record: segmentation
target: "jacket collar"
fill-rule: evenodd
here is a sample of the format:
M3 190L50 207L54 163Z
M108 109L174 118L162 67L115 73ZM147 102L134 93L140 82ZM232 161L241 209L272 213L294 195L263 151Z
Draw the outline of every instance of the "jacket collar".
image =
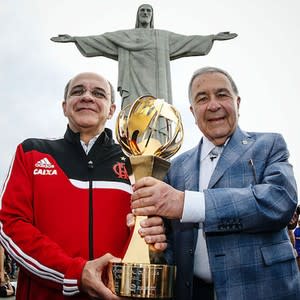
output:
M224 149L216 167L212 175L209 183L208 188L212 188L217 182L228 168L236 162L252 145L254 141L253 137L252 137L247 133L243 131L238 127L237 128Z
M103 132L100 134L95 143L96 144L110 145L114 143L112 137L112 132L110 129L106 128L105 128ZM64 137L65 140L74 144L80 144L81 147L80 140L80 134L81 133L72 131L68 124Z
M200 142L197 146L188 151L187 155L184 160L182 164L184 174L185 182L185 189L188 190L198 190L199 188L199 174L200 154L201 146L202 142Z
M215 169L211 177L208 188L212 188L217 182L228 168L235 163L248 148L252 146L254 140L248 133L244 132L238 127L237 128L226 145L219 160ZM200 156L202 144L202 138L200 143L195 147L187 152L187 155L182 164L185 178L185 186L186 190L199 190L199 172Z

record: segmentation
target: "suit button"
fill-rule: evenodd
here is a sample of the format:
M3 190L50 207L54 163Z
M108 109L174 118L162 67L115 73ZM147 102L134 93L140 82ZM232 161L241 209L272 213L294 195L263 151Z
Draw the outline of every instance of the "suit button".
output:
M185 282L186 287L188 287L188 289L191 285L192 284L188 281Z
M192 255L193 255L193 249L189 249L189 254Z

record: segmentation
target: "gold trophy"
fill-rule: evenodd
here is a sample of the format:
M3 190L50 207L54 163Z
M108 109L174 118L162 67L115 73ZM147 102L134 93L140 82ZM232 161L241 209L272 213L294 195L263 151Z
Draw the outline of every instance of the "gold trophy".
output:
M151 96L142 96L135 101L131 107L124 108L118 115L116 125L116 136L123 150L129 157L131 164L133 174L130 175L131 184L144 176L151 176L156 178L162 180L166 174L170 165L167 159L174 155L180 149L183 139L183 129L180 114L173 106L167 103L162 99L157 99ZM147 217L143 216L137 216L132 236L126 253L121 263L112 262L110 264L109 277L110 275L109 285L112 291L119 296L135 298L153 298L157 299L166 298L171 298L173 295L173 289L176 273L176 266L164 264L161 259L161 253L157 252L153 246L148 246L140 236L138 232L140 222Z

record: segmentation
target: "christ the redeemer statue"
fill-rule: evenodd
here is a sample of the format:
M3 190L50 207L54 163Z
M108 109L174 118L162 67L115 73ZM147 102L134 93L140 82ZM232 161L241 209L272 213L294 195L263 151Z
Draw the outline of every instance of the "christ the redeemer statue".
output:
M139 97L145 95L151 95L157 98L163 99L172 104L170 64L170 60L191 56L200 56L208 54L212 47L215 40L227 40L237 37L236 33L223 32L213 35L202 36L198 35L182 35L164 30L154 29L153 20L153 9L151 5L143 4L138 8L135 29L123 30L92 36L73 37L65 34L50 38L55 42L74 42L81 54L88 57L103 56L118 61L118 90L122 98L122 108L132 103Z

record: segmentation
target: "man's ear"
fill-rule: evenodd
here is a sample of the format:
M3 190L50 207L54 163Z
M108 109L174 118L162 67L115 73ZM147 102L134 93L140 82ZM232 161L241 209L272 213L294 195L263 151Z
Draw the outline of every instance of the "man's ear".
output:
M237 104L238 110L240 105L241 99L238 95L237 102Z
M107 119L111 119L114 114L114 113L116 109L116 104L112 103L114 104L111 104L109 114L107 118Z
M64 115L65 117L66 115L66 102L64 99L62 102L62 107Z
M192 113L194 117L195 117L192 105L190 105L190 110Z
M237 99L237 106L238 118L240 115L239 111L241 99L239 96Z
M195 117L194 111L192 105L190 105L190 110L194 117L195 124L197 124L196 115Z

